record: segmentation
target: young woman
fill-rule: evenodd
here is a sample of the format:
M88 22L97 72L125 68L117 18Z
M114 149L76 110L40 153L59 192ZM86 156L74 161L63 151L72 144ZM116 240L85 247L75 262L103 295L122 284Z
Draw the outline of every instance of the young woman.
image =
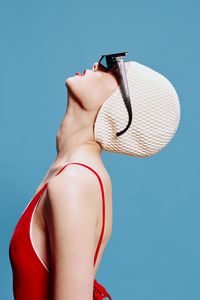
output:
M85 70L83 74L77 72L75 76L67 78L66 82L68 93L67 108L56 138L57 146L57 155L44 178L38 187L33 198L25 209L15 229L10 243L9 252L13 273L13 288L15 300L101 300L105 298L112 300L108 292L95 278L104 251L112 232L112 186L110 177L101 159L102 150L141 157L146 157L156 154L168 144L176 132L180 117L180 108L177 94L171 83L161 74L141 64L131 61L124 63L122 57L125 53L103 55L99 62L94 64L91 70ZM105 65L100 61L106 58Z
M67 108L59 130L56 137L57 155L44 178L38 187L32 200L26 208L16 229L10 247L10 257L13 270L13 285L15 300L35 299L40 300L50 299L57 300L84 300L103 299L98 297L110 297L105 288L98 283L95 278L105 247L110 237L112 229L112 187L110 177L101 159L102 149L100 144L95 140L94 131L94 123L98 112L105 100L115 91L119 84L119 77L115 70L106 71L96 62L91 69L84 70L84 74L77 72L75 76L67 78L66 85L68 91ZM129 63L125 62L126 69Z

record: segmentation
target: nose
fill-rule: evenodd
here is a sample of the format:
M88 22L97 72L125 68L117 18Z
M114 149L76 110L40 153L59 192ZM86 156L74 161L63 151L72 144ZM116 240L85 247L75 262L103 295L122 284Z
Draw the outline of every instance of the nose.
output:
M95 62L93 65L92 70L95 71L98 69L98 62Z

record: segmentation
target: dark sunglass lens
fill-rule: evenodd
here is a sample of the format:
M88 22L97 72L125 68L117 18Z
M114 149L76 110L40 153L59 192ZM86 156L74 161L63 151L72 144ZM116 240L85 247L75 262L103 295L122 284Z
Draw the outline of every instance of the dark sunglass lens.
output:
M109 55L108 57L107 55L107 60L108 68L111 70L115 70L117 67L116 57L111 55Z

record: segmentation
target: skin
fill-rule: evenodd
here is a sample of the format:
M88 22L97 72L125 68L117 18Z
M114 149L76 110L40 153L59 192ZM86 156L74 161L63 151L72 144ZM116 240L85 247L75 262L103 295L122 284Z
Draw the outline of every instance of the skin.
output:
M111 234L112 228L112 187L110 177L101 159L102 149L100 144L95 141L93 128L96 117L101 106L108 96L112 94L119 85L119 81L118 74L112 71L106 72L95 62L91 70L87 69L86 73L83 77L78 75L67 78L65 83L68 92L67 107L62 121L56 137L56 143L57 155L36 192L48 181L48 187L43 195L35 212L32 224L32 238L34 247L46 266L52 267L54 281L53 288L53 300L93 300L93 283L103 252ZM96 263L94 269L94 256L98 241L100 236L102 224L102 197L99 182L95 174L83 166L77 165L69 165L57 176L54 175L68 162L79 162L91 166L100 175L104 187L106 207L105 224L104 235ZM128 68L128 63L125 63L125 67ZM50 251L46 251L47 247ZM47 234L49 238L48 243Z

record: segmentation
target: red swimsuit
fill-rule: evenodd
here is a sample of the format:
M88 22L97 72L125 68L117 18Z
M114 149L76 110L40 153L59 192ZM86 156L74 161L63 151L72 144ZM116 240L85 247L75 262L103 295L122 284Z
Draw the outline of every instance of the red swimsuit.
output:
M32 244L30 236L30 224L33 212L48 184L48 181L37 193L33 199L28 204L22 214L16 226L11 239L9 247L9 256L13 274L13 291L15 300L50 300L52 293L52 278L51 273L44 264L35 251ZM102 195L102 209L103 215L102 228L94 259L94 267L95 265L103 235L105 223L105 204L103 184L101 179L97 172L90 167L81 163L69 163L64 166L61 169L55 176L57 176L68 164L76 164L81 165L91 170L97 177L100 184ZM113 300L104 287L94 279L93 300L101 300L108 297L111 300Z

